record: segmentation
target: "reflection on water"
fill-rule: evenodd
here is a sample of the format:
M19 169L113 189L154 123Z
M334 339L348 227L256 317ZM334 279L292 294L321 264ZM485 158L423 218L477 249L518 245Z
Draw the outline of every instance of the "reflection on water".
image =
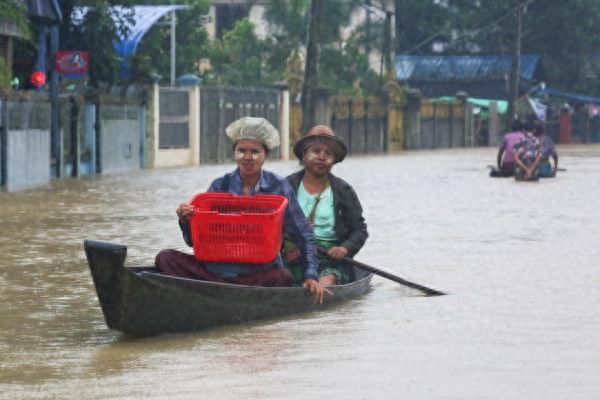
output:
M0 399L69 398L91 399L186 398L304 398L311 396L358 399L364 398L445 399L496 398L595 399L599 390L600 270L600 216L598 179L600 146L559 148L561 166L568 169L556 179L520 184L511 179L488 179L486 168L495 158L494 148L412 152L389 156L351 157L334 170L354 185L363 203L371 237L357 259L390 270L407 279L451 293L437 298L407 297L397 284L375 277L372 290L359 299L326 311L188 334L139 339L126 337L106 329L83 254L82 239L106 240L128 245L128 265L152 264L155 253L166 247L185 249L173 212L180 202L205 189L213 178L231 169L231 165L140 172L128 175L54 181L45 187L14 193L0 193L0 301ZM268 162L268 168L283 174L296 170L297 162Z

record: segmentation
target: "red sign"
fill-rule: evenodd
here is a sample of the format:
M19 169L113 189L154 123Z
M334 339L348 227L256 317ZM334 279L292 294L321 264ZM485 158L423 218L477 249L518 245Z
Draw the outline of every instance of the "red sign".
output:
M89 60L87 51L58 51L56 54L56 60L55 67L57 72L61 74L87 74L88 72Z

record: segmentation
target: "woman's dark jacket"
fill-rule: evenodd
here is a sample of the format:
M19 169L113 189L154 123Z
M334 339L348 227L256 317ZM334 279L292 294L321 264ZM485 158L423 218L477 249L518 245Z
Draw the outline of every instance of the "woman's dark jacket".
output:
M329 172L328 177L333 194L335 215L335 228L338 239L338 245L345 247L348 252L348 257L353 257L363 246L369 236L363 214L363 209L356 193L350 184L330 173ZM304 173L304 169L286 177L296 194Z

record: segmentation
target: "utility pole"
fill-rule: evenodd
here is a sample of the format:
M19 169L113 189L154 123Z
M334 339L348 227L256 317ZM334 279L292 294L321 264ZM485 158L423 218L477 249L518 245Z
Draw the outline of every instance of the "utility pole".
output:
M392 62L392 26L391 22L392 16L392 12L386 9L385 14L386 15L385 20L384 34L385 36L383 48L383 56L385 60L385 69L387 80L395 80L395 76L393 76Z
M509 79L509 91L508 95L509 99L507 116L508 116L507 124L510 125L515 117L516 105L516 101L519 95L520 63L522 26L522 17L525 4L525 0L514 0L517 4L516 15L516 23L512 51L512 60Z
M380 87L384 85L388 81L396 81L395 70L393 67L393 61L392 56L394 52L392 48L392 15L396 15L394 11L390 11L387 6L381 10L385 11L385 18L381 59L380 61L379 82Z
M320 39L320 18L321 0L311 0L311 5L310 9L306 59L305 66L304 83L301 98L301 104L303 113L302 128L302 132L305 132L315 124L316 98L316 91L318 84L319 45Z
M174 9L171 13L170 28L170 33L171 37L170 38L170 84L172 87L175 86L175 70L176 48L176 13Z
M365 34L366 38L365 49L365 53L367 56L367 60L369 60L370 59L371 47L370 43L371 39L371 0L365 0L365 7L366 11L365 22Z

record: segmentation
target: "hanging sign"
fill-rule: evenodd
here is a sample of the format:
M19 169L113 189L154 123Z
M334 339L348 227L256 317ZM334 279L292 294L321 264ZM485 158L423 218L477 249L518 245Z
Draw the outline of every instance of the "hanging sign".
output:
M56 54L55 66L56 72L66 77L75 78L86 77L89 70L89 57L87 51L58 51Z

